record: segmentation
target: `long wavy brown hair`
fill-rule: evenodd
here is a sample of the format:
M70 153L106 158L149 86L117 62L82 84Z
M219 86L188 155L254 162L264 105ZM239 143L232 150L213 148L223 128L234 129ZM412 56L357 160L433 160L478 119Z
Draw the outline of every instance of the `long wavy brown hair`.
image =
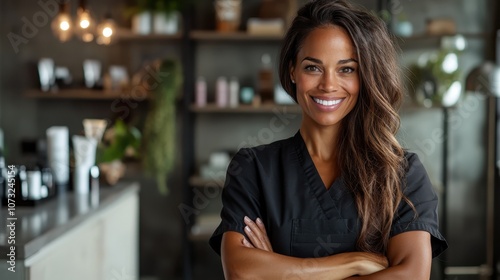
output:
M403 91L397 59L397 51L392 39L383 21L373 14L360 7L356 7L342 0L317 0L310 2L300 9L285 37L280 56L279 74L282 86L297 102L295 85L291 82L290 66L295 65L298 52L306 36L315 28L334 25L344 28L351 37L357 52L359 64L360 86L359 98L354 108L342 121L340 131L338 165L345 183L354 195L361 224L361 228L356 247L362 251L385 253L387 248L392 222L399 203L403 200L413 206L403 194L402 188L407 164L404 155L404 151L395 137L400 125L398 112L403 96Z

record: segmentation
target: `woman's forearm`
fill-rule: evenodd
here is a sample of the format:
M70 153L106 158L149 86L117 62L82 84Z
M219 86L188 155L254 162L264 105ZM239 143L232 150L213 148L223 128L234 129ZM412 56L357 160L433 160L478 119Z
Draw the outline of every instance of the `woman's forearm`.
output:
M423 231L411 231L397 235L390 239L387 254L388 258L391 264L389 268L369 275L349 278L349 280L382 280L401 279L428 280L430 277L432 257L432 249L430 243L430 234Z
M240 252L222 257L224 272L227 280L244 279L319 279L339 280L356 274L356 264L350 259L348 254L337 255L331 257L302 259L282 255L257 249L242 248Z
M346 278L346 280L390 280L392 279L396 280L403 279L413 279L417 280L420 279L424 279L428 280L428 278L418 278L418 273L409 273L408 269L401 266L394 266L386 269L369 275L361 276L354 276Z
M396 265L398 266L393 266L386 269L369 275L359 276L354 276L346 278L346 280L398 280L402 279L423 280L429 280L429 276L426 272L422 272L422 270L413 270L409 268L402 265Z
M241 245L241 240L242 236L238 233L228 232L224 234L221 251L225 277L230 280L241 279L324 279L332 280L344 279L354 275L371 273L380 270L384 268L383 262L376 255L368 253L346 253L320 258L298 258L286 256L254 248L247 248Z

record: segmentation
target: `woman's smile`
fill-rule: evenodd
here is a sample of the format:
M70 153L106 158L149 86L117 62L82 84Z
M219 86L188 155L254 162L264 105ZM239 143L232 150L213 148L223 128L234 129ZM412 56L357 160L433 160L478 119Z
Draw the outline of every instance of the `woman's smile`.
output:
M320 98L316 97L311 97L316 104L318 104L318 108L322 110L332 111L335 110L340 107L340 104L346 99L344 98L331 98L333 99L321 97Z

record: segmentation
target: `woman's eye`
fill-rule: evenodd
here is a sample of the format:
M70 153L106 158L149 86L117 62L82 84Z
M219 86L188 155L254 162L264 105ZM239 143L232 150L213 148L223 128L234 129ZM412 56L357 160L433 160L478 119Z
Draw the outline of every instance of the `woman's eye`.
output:
M354 68L350 67L345 67L341 69L340 72L343 73L352 73L356 70Z
M305 67L305 70L308 71L319 71L319 68L317 66L313 65L309 65Z

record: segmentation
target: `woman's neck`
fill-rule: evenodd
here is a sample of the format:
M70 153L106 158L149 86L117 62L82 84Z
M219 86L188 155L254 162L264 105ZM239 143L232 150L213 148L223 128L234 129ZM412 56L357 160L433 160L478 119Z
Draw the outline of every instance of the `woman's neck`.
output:
M317 124L313 124L302 122L300 129L301 136L303 138L310 155L315 158L319 159L323 161L335 161L337 157L338 153L338 144L339 125L324 127L326 126L318 126Z

